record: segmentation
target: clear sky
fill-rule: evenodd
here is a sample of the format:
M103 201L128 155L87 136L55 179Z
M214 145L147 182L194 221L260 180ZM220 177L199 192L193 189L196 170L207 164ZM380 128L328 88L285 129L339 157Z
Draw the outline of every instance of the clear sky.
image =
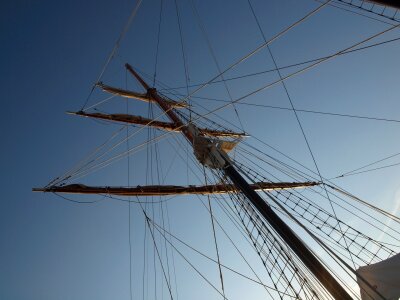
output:
M71 203L51 194L32 193L31 188L46 185L50 180L63 173L122 127L66 115L64 111L78 111L84 103L135 4L127 0L116 1L94 0L78 1L20 0L3 2L0 12L0 66L2 143L0 159L2 196L0 202L0 299L129 299L128 203L108 199L94 204ZM287 81L287 86L296 108L301 109L399 120L400 103L399 99L400 41L390 43L336 58ZM319 168L324 178L332 178L400 151L399 134L400 123L305 113L299 112L299 116ZM391 25L332 7L326 7L273 43L271 49L280 67L332 54L385 29ZM229 1L194 1L220 67L224 69L260 45L263 41L246 0ZM152 77L154 72L160 4L159 0L144 0L116 55L107 68L102 80L107 83L140 91L139 86L126 76L123 64L128 62ZM267 142L313 170L315 166L292 111L236 104L245 132ZM211 237L210 217L197 198L179 197L168 202L171 230L214 258L215 252ZM399 165L377 171L338 179L334 182L371 203L397 214L400 196ZM172 88L185 86L184 68L176 13L175 2L164 0L156 78ZM190 1L178 1L190 85L207 81L218 72L191 9ZM252 0L265 35L269 38L320 5L317 0ZM148 257L143 259L143 215L138 204L131 204L132 277L134 299L141 299L143 263L147 258L147 278L153 276L153 247L147 235ZM199 182L186 166L186 156L176 158L174 147L183 148L173 138L158 143L163 174L172 165L165 184L195 184ZM175 257L177 282L181 299L221 299L179 257ZM126 159L81 179L84 184L126 185L128 181ZM157 183L156 163L149 168L153 170L146 178L146 159L154 154L145 151L130 158L129 183L133 185ZM263 75L228 81L233 100L277 79L275 72ZM263 50L227 74L227 78L270 69L274 66L267 51ZM243 102L285 107L291 106L281 86L277 86L247 98ZM228 299L239 299L243 295L256 300L266 295L259 290L246 290L247 283L237 283L235 276L225 273ZM240 269L244 268L226 239L221 238L221 260ZM218 84L203 89L196 95L228 100L224 85ZM216 266L193 255L192 260L219 286ZM193 99L194 110L204 114L203 106L211 111L222 103L203 99ZM109 112L126 113L125 102L115 99L103 108ZM145 116L149 114L147 105L131 101L129 105L130 113ZM240 127L236 112L230 107L219 112L226 119ZM400 37L399 28L373 40L369 44ZM89 99L88 106L108 97L96 90ZM147 139L147 133L143 132L131 140L131 147ZM154 281L148 278L146 288L150 290L146 298L155 299L151 291ZM158 290L157 299L168 299L165 287ZM399 163L399 156L376 166ZM258 147L264 147L250 137L247 142ZM298 69L293 68L283 70L284 76ZM162 276L157 274L157 284L164 285ZM260 148L266 153L277 155L266 148ZM253 263L258 264L258 257L251 257ZM185 88L178 91L186 94Z

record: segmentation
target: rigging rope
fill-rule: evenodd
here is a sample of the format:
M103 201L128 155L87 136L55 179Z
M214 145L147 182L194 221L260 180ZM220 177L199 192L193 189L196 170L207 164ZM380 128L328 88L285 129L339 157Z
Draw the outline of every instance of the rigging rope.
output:
M261 50L263 49L295 27L300 24L313 15L318 12L329 3L332 1L330 0L326 1L326 2L310 12L300 19L293 23L289 26L274 36L269 40L265 43L262 44L252 51L244 56L224 70L225 71L221 72L199 87L193 91L186 97L182 100L184 101L189 98L196 93L219 77L221 76L241 63L245 61Z
M257 72L250 73L238 76L225 78L224 80L227 81L235 80L250 77L264 74L277 71L278 70L282 70L295 67L314 62L328 58L333 55L328 55L330 56L325 56L305 61L275 68ZM375 43L370 45L361 47L354 49L345 51L337 55L339 56L356 52L383 45L386 44L395 42L400 40L400 36L399 38L395 38L386 40L382 42ZM182 86L173 87L161 89L158 91L174 90L186 88ZM207 83L203 82L204 83L199 83L190 85L189 87L195 87L200 86ZM209 84L221 83L223 80L215 80ZM194 96L191 98L195 98Z
M363 166L344 173L333 178L335 179L341 177L352 175L354 175L350 173L358 174L360 173L353 173L359 171L365 168L373 165L386 160L397 156L400 155L400 152L383 158L372 162L367 164ZM397 164L394 164L382 167L381 168L397 165L400 163L395 163ZM365 172L372 171L370 170L365 170L367 171L362 171ZM371 170L375 170L376 169L374 169Z
M155 87L156 78L157 72L158 59L159 49L160 40L161 26L162 19L163 5L163 0L160 0L160 6L159 19L158 26L157 41L156 48L155 63L154 70L153 83L153 87Z
M101 79L106 69L117 51L119 47L121 42L129 28L131 23L134 19L140 6L142 2L142 0L137 0L136 4L129 17L113 48L104 65L95 83L92 87L90 92L83 105L80 110L83 110L87 104L96 86L96 85Z
M166 238L165 233L171 237L176 240L180 243L193 251L197 253L201 256L217 264L218 262L207 255L198 250L171 233L160 226L150 219L149 221L153 223L156 229L167 241L174 249L179 254L184 257L182 253L174 246L170 240ZM255 283L263 286L266 288L277 291L289 297L294 298L294 297L287 293L283 293L270 286L266 285L263 283L245 275L240 272L233 269L223 264L221 264L222 267L238 275ZM201 277L205 280L223 297L222 293L214 286L204 277L199 272L189 261L184 258L186 262L190 264L192 268L194 268L196 272L198 272Z
M222 293L224 297L224 299L226 299L225 292L223 276L222 270L221 268L220 257L217 240L214 222L214 219L213 212L210 199L210 195L207 195L208 201L208 205L211 221L212 229L213 233L214 243L216 251L218 266ZM203 165L204 178L206 186L207 184L207 178L205 168Z
M313 161L321 182L323 182L323 178L322 176L315 157L305 132L292 100L285 82L283 81L283 77L280 71L277 69L277 73L284 89L286 95L294 114L308 149ZM256 15L250 0L248 0L249 7L255 20L259 30L263 38L264 42L266 42L266 38L263 30ZM273 62L275 68L278 69L278 65L269 45L267 45L267 49ZM331 200L328 193L325 188L326 195L329 202L334 215L337 220L337 215ZM355 268L355 262L354 262L348 245L346 239L344 239L346 246L352 260L354 266ZM338 227L341 232L343 232L341 228L341 224L338 222Z
M309 110L296 108L296 111L299 112L326 115L344 117L360 119L364 119L368 120L379 121L391 122L400 123L400 120L396 119L383 118L357 115L346 114L340 113L336 113L323 111ZM250 103L244 102L246 103L239 102L238 105L250 106L268 108L280 110L284 110L293 111L293 109L288 107L285 107L269 105L254 103ZM201 99L213 101L229 103L231 101L227 100L219 99L193 96L192 98L196 98Z
M132 252L131 231L131 201L129 201L128 204L128 232L129 254L129 278L130 296L130 300L134 299L133 298L132 281ZM131 157L127 156L127 185L129 188L130 184L130 158ZM129 145L129 129L127 125L126 127L126 147L128 152L130 148ZM127 98L126 101L126 113L129 114L129 103ZM125 88L129 88L127 86L127 71L126 69L125 76ZM132 199L128 196L128 200Z
M189 87L188 89L190 79L189 77L189 73L186 55L185 53L185 49L183 36L181 22L179 9L178 5L177 0L174 1L175 5L176 13L178 26L180 39L181 49L183 62L185 79L186 89L187 95L184 101L188 100L190 106L190 104ZM191 113L190 116L190 121L191 119Z
M198 24L205 40L208 47L208 49L211 55L219 73L222 73L222 70L219 64L215 53L211 44L211 42L208 36L203 23L201 20L200 15L193 0L190 1L193 13L196 18ZM231 93L225 80L223 75L221 75L221 79L223 83L228 96L231 102L232 100L233 102L233 98ZM233 104L232 106L234 110L240 125L242 131L245 131L237 109L235 105Z
M323 59L308 66L299 70L289 74L282 78L273 82L263 86L231 102L216 108L203 115L203 117L211 114L226 108L235 103L242 101L242 100L262 91L272 87L290 78L300 74L320 64L338 56L345 51L353 49L359 45L364 43L386 33L400 27L400 23L377 33L371 36L344 49L339 51L332 55L327 58Z
M385 299L378 291L374 290L372 286L362 277L358 275L354 269L349 265L336 253L331 249L320 239L314 234L304 225L287 210L277 199L267 192L263 191L264 195L265 195L286 214L299 226L306 231L308 235L314 239L314 241L318 243L325 250L327 254L329 254L331 258L335 260L342 269L345 272L349 275L352 274L359 278L370 288L382 299ZM248 173L241 171L242 174L252 182L255 181L250 178ZM347 284L341 278L337 277L345 286ZM326 264L325 265L326 268L330 269ZM314 250L308 249L312 252Z

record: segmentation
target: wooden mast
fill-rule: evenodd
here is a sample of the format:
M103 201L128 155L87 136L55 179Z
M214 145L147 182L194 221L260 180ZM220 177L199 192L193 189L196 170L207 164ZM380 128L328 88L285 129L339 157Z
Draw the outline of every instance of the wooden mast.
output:
M248 198L255 208L275 230L305 265L314 275L319 281L334 298L340 300L351 300L352 298L348 293L337 281L297 235L293 231L272 209L247 182L235 168L227 157L225 153L220 153L218 158L225 157L224 166L220 168L224 173L243 194ZM176 113L174 112L172 107L165 102L163 98L159 96L155 88L151 88L129 64L125 64L127 69L141 84L147 92L147 95L153 99L173 122L181 128L183 134L194 147L194 136L188 125L184 124Z

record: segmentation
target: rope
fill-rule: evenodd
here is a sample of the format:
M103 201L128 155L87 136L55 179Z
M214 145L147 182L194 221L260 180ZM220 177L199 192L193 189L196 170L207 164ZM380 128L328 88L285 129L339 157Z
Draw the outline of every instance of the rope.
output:
M144 213L149 230L151 234L155 249L161 266L165 281L166 281L170 296L171 300L173 300L173 297L171 288L166 275L165 271L160 255L155 239L154 234L151 228L150 223L150 219L147 215L144 209L142 207L142 212ZM153 225L154 227L154 224Z
M310 12L300 19L292 24L282 31L277 34L265 43L262 44L252 51L244 56L240 59L231 65L226 69L222 72L221 72L202 85L196 89L190 94L185 98L182 100L184 101L199 91L219 77L235 67L241 63L245 61L264 48L282 36L295 27L300 24L313 15L319 11L328 4L331 0L326 1L326 2Z
M83 111L88 102L96 86L96 82L97 84L101 79L106 69L117 51L119 47L121 42L129 28L131 23L135 17L138 10L142 2L142 0L137 0L136 5L132 11L129 17L127 22L124 27L114 46L99 75L97 79L95 84L93 85L91 90L82 107L81 108Z
M128 204L128 232L129 254L129 278L130 296L130 300L134 299L133 298L132 281L132 253L131 232L131 201L129 201ZM130 185L130 156L127 156L127 180L128 188ZM128 152L130 148L129 145L129 129L127 125L126 130L126 144L127 150ZM126 113L129 114L129 102L127 98L126 101ZM127 89L127 69L125 72L125 86ZM127 198L130 200L131 197Z
M195 16L208 47L208 49L211 55L219 73L222 73L222 70L219 64L215 53L211 44L211 42L208 36L204 26L194 2L193 3L193 0L190 1L193 13ZM223 75L221 75L221 78L228 96L231 102L233 101L233 98L226 82ZM232 106L236 115L242 131L245 131L244 128L243 124L240 118L239 114L235 105L233 104Z
M166 239L165 233L166 234L170 236L182 244L200 255L205 258L215 263L217 263L217 261L196 249L185 242L181 239L169 232L163 228L162 228L157 224L154 221L150 220L153 224L157 230L167 241L174 249L176 251L183 257L182 253L174 246L170 240ZM281 292L270 286L265 285L261 282L247 276L223 264L221 264L222 267L238 275L255 283L263 286L269 289L274 290L280 293L281 293L283 292ZM224 297L222 293L216 288L204 277L203 277L209 284L213 286L216 291L223 297ZM189 261L184 258L191 266L193 268L199 273ZM291 297L293 297L289 294L287 294L283 293L285 295Z
M214 243L216 251L218 266L220 279L222 292L224 299L226 299L225 292L223 277L223 275L221 267L219 251L218 246L215 229L213 212L209 195L207 195L208 201L208 205L211 221L212 229L213 233ZM203 168L205 183L207 186L207 180L206 173L204 165Z
M391 122L400 123L400 120L396 119L383 118L377 117L364 116L339 113L335 113L322 111L310 110L296 108L296 111L299 112L326 115L342 117L371 120L376 121L380 121ZM286 110L291 111L294 109L287 107L285 107L268 105L253 103L249 103L245 102L247 103L237 103L237 104L246 106L250 106L268 108L280 110ZM198 97L194 96L193 98L197 98L207 100L219 102L224 102L228 104L229 100L217 99L212 98Z
M224 80L227 81L235 80L250 77L264 74L277 71L278 70L282 70L295 67L314 62L328 58L333 55L328 55L330 56L325 56L305 61L284 66L282 66L277 69L275 68L257 72L250 73L238 76L225 78ZM400 38L391 39L369 45L350 50L345 51L337 55L339 56L356 52L383 45L386 44L398 41L400 40ZM186 87L178 86L180 87L174 87L161 89L158 91L172 90L181 89ZM200 83L189 85L189 87L194 87L199 86L205 84L204 82ZM223 80L215 80L209 84L221 83Z
M383 158L372 162L367 164L363 166L352 170L335 177L334 178L334 179L347 176L358 174L375 170L383 168L385 168L393 166L400 164L400 163L397 163L385 166L378 168L362 171L363 172L358 172L356 171L359 171L365 168L373 165L386 160L397 156L400 155L400 151L399 153L394 154ZM352 173L354 173L354 174L350 174ZM356 173L353 172L356 172Z
M321 182L323 182L323 178L320 171L316 160L305 132L292 100L285 82L282 80L283 76L279 70L277 70L277 73L284 89L286 95L294 114L308 149L313 161L318 174L320 178ZM266 38L264 33L260 25L259 21L251 4L250 0L247 1L249 5L260 32L263 38L264 42L266 42ZM328 199L335 218L338 220L337 215L331 200L328 193L325 188L326 195ZM274 56L269 46L267 46L267 49L273 62L275 68L278 69L278 66ZM345 239L346 248L349 253L354 266L356 268L353 258L348 245L347 244L347 240ZM339 231L343 232L339 222Z
M155 87L156 78L157 72L158 59L159 49L160 40L161 26L162 19L163 5L163 0L160 0L160 6L159 21L158 26L157 41L156 50L155 63L153 81L153 87Z
M352 198L352 199L357 201L370 208L377 211L395 221L398 223L400 223L400 218L392 214L373 205L355 196L350 193L333 186L328 184L325 184L325 185L334 190L341 193L346 196Z
M379 170L391 167L400 165L400 163L396 163L392 164L384 166L371 169L366 170L353 173L345 175L343 175L333 178L334 179L341 178L349 176L357 175L365 173Z
M190 79L189 78L189 73L186 56L185 52L184 41L183 36L181 23L179 9L178 5L177 0L174 1L175 4L177 20L179 30L181 49L183 62L184 68L185 80L187 95L188 95L185 99L184 101L189 100L189 106L190 104L190 100L189 91L188 87ZM191 118L191 113L190 115L190 120Z
M381 35L400 27L400 24L391 27L375 34L351 46L339 51L332 55L326 58L316 62L306 67L294 72L289 74L281 79L277 80L273 82L263 86L231 102L216 108L207 113L202 116L203 117L225 108L235 103L242 101L242 100L262 91L272 87L279 83L304 72L320 64L340 55L340 53L353 49L359 45L364 43Z

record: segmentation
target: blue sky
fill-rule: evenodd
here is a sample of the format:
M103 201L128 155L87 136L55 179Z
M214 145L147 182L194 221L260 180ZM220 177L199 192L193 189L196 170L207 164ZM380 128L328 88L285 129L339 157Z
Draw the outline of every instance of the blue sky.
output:
M65 111L75 111L81 108L134 5L133 1L20 1L4 2L0 15L2 114L1 178L2 194L0 201L0 299L129 299L128 205L123 202L107 200L91 205L80 205L65 201L53 195L31 193L31 188L44 185L69 168L109 137L121 125L106 125L67 115ZM398 119L400 87L398 80L400 43L395 42L337 58L288 81L287 85L296 108L394 119ZM399 123L363 120L299 113L301 121L322 174L330 178L400 151L398 135ZM334 53L384 29L389 25L333 8L327 7L271 45L278 65L287 65ZM263 42L246 1L195 1L222 70ZM121 87L126 85L123 63L127 62L153 76L159 9L159 0L144 1L118 52L103 75L103 81ZM238 105L239 114L245 130L315 170L311 157L292 112ZM170 86L178 87L186 85L174 2L164 1L157 79ZM357 195L389 211L395 210L399 202L399 167L344 178L335 182ZM191 12L189 2L179 1L190 83L204 82L218 73ZM183 197L168 202L174 232L189 239L191 243L214 255L212 246L205 246L209 241L209 217L197 200ZM267 37L272 36L316 7L319 3L310 0L258 1L253 3ZM140 299L144 216L137 205L131 205L135 299ZM192 297L218 299L218 295L207 287L176 257L179 286L183 289L182 298L192 290L202 291ZM127 160L123 160L82 180L94 184L127 185ZM228 82L234 99L277 78L275 73ZM273 64L266 51L262 51L225 75L229 77L272 68ZM280 85L247 98L246 102L290 107ZM167 179L166 184L199 183L193 175L187 176L184 158L178 159ZM145 152L130 158L131 185L144 184ZM171 139L159 143L164 173L174 154ZM223 85L219 84L202 89L200 96L227 99ZM226 274L231 295L240 296L246 285L235 286L236 277ZM147 116L147 105L131 102L130 113ZM219 283L214 265L192 258ZM223 259L235 261L235 257L226 240L222 239ZM205 100L193 100L195 109L202 110L196 103L212 109L222 104ZM223 117L237 124L236 113L230 108L220 112ZM104 107L114 112L125 109L125 102L120 101ZM96 90L89 100L89 106L106 97ZM399 37L398 29L373 41L376 42ZM132 79L127 79L128 88L140 89ZM131 143L136 144L146 138L144 133ZM253 297L261 297L260 291L255 289ZM249 138L249 142L261 146Z

